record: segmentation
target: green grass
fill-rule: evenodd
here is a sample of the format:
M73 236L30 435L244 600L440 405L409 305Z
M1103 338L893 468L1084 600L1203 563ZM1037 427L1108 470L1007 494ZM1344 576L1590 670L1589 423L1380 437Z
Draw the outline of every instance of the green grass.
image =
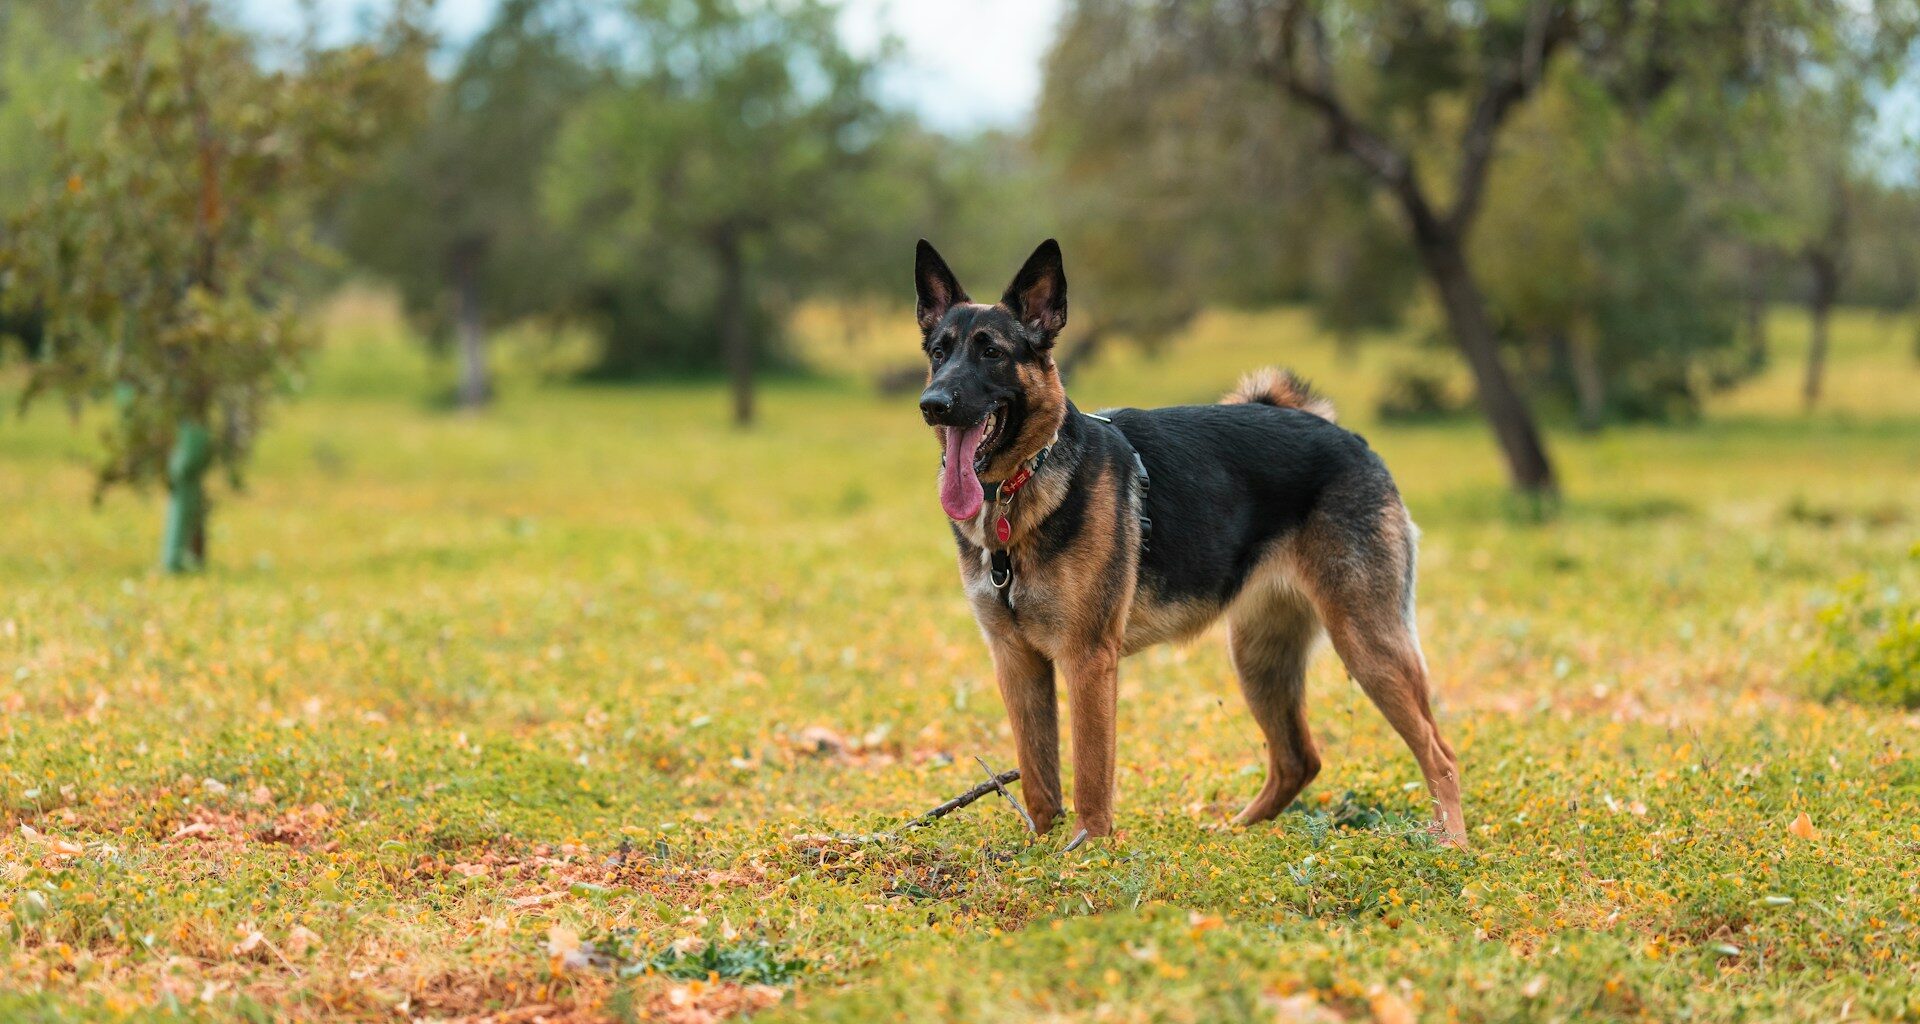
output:
M1118 355L1074 385L1083 407L1212 399L1243 368L1286 361L1317 379L1394 468L1425 534L1420 619L1445 729L1462 756L1472 850L1440 850L1409 830L1425 811L1414 762L1329 656L1315 663L1310 712L1328 764L1297 812L1248 831L1219 827L1258 787L1261 752L1218 636L1137 656L1122 669L1120 838L1065 855L1063 834L1029 843L1005 803L990 799L897 841L858 845L817 837L883 830L978 782L977 754L1002 768L1013 760L984 650L955 585L951 550L933 493L934 447L909 407L842 377L772 389L759 430L732 432L718 388L558 389L518 382L484 418L439 413L428 402L445 372L364 323L317 362L308 396L282 411L262 447L249 494L219 499L209 573L185 581L156 576L159 499L121 493L90 509L89 437L50 408L0 430L0 1020L701 1019L741 1011L804 1020L1810 1019L1920 1017L1920 721L1912 712L1815 699L1823 610L1853 580L1920 593L1920 383L1907 322L1849 314L1836 335L1831 409L1806 419L1794 412L1797 328L1783 317L1777 367L1689 428L1553 437L1570 496L1561 517L1535 528L1510 517L1492 444L1472 423L1391 429L1367 418L1397 342L1379 341L1345 363L1299 313L1208 317L1161 361ZM910 327L886 320L881 331L911 358Z

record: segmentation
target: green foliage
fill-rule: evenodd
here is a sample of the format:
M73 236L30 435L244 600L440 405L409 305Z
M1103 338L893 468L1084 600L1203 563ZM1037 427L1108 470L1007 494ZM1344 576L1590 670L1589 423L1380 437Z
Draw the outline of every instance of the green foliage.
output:
M1457 418L1471 413L1471 397L1460 394L1447 374L1428 366L1408 364L1395 368L1387 374L1376 406L1377 414L1382 420L1402 423L1425 422Z
M1337 175L1316 147L1300 144L1309 127L1271 88L1246 74L1244 45L1216 5L1126 1L1070 4L1049 56L1032 136L1046 182L1039 214L1066 249L1078 331L1123 333L1152 348L1186 323L1204 304L1257 305L1300 296L1314 275L1316 218L1343 197L1328 186ZM1344 234L1334 244L1352 245Z
M1707 2L1621 4L1594 0L1441 4L1426 0L1306 0L1257 4L1130 1L1071 3L1050 62L1034 137L1059 179L1054 200L1100 313L1167 331L1202 301L1239 302L1308 296L1326 327L1351 337L1396 326L1417 295L1420 248L1468 237L1469 272L1529 393L1582 406L1582 421L1691 418L1705 396L1755 370L1753 351L1735 351L1735 303L1719 248L1760 219L1777 229L1797 218L1795 203L1825 209L1836 166L1857 158L1859 136L1820 130L1814 109L1867 95L1899 65L1916 20L1910 4L1876 1L1857 8L1776 0L1729 9ZM1297 109L1285 101L1273 47L1288 22L1302 35L1298 59L1325 96ZM1722 167L1744 145L1771 170L1766 202L1731 187ZM1912 247L1888 229L1871 250L1896 271ZM1495 168L1484 190L1475 182L1476 153ZM1360 162L1339 151L1369 134ZM1853 202L1881 194L1852 185ZM1344 109L1322 124L1326 100ZM1883 271L1873 287L1898 289Z
M599 81L595 55L582 51L581 39L590 35L585 13L569 0L510 0L501 4L491 24L463 52L454 73L434 87L423 124L395 149L371 181L354 190L344 222L347 255L397 287L410 313L437 343L445 341L458 316L462 288L482 329L491 331L527 317L554 317L568 312L582 287L576 243L540 214L536 181L561 124Z
M7 220L18 213L23 200L34 193L52 172L53 148L48 120L51 115L74 125L79 132L89 132L97 121L97 106L80 71L82 55L96 37L95 21L91 7L59 4L51 0L18 0L0 5L0 249L4 249ZM0 361L8 356L11 343L18 342L30 357L39 354L43 335L41 318L21 303L6 303L7 276L0 266Z
M1725 232L1713 204L1676 170L1675 149L1644 124L1581 99L1584 82L1565 74L1511 130L1515 144L1493 179L1485 214L1474 238L1474 253L1510 346L1534 372L1533 389L1568 404L1593 401L1595 419L1667 421L1695 417L1705 396L1759 369L1736 345L1734 304L1714 273L1712 246ZM1591 359L1595 394L1581 396L1575 357Z
M116 411L107 430L98 486L147 482L163 476L175 433L185 423L212 431L212 461L236 478L255 441L267 398L290 380L311 340L289 301L291 277L313 250L307 233L312 204L342 182L395 125L388 115L422 73L423 42L404 8L379 41L306 51L292 67L263 67L247 39L215 21L208 3L192 0L166 11L138 0L121 0L101 7L102 47L83 105L101 111L95 129L69 122L55 140L52 174L10 225L0 260L9 304L42 318L44 338L22 401L57 391L73 406L110 400Z
M639 928L614 929L590 943L594 959L606 958L618 973L628 977L651 974L677 979L700 980L714 979L745 984L782 985L794 980L807 969L805 960L787 956L762 940L723 937L717 933L691 941L659 948L648 946L654 939Z
M592 273L609 284L595 306L605 319L607 366L657 372L716 366L728 347L770 351L785 296L835 278L834 263L845 240L859 236L868 218L868 175L895 123L874 100L875 62L849 53L837 30L837 7L817 0L781 4L760 0L633 0L613 30L632 50L610 71L613 81L569 113L541 185L547 210L578 237Z
M98 42L99 27L92 5L60 3L56 0L13 0L0 6L0 218L16 213L20 201L45 179L53 153L46 120L51 116L69 123L79 132L90 131L98 121L98 104L81 73L82 55Z
M1859 575L1844 582L1831 602L1816 613L1819 643L1802 664L1802 672L1812 678L1816 694L1825 699L1843 698L1865 704L1920 709L1920 600L1902 594L1893 585L1875 585L1867 575ZM1920 546L1915 547L1912 558L1920 563Z

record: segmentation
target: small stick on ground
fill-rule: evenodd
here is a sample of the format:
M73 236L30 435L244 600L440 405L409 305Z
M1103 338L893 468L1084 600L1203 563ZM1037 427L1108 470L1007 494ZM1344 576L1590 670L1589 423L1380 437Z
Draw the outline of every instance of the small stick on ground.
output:
M1082 829L1076 835L1064 848L1063 853L1069 853L1075 850L1083 844L1088 838L1089 834L1086 829Z
M1014 769L995 775L990 772L988 781L977 785L958 796L941 804L906 823L902 829L910 829L923 827L996 791L1006 793L1005 784L1020 780L1020 770Z
M986 781L906 822L895 832L879 832L867 834L802 834L793 836L794 841L822 842L837 842L859 844L894 841L900 833L922 828L997 791L1012 801L1005 784L1020 780L1021 774L1017 768L996 775L989 771L989 777ZM1027 819L1026 813L1016 801L1015 808ZM1029 829L1033 825L1028 817Z
M976 755L975 760L982 767L994 789L998 791L1021 817L1030 834L1037 835L1038 830L1033 820L1025 808L1013 798L1008 790L983 759ZM1008 774L1018 777L1017 768Z

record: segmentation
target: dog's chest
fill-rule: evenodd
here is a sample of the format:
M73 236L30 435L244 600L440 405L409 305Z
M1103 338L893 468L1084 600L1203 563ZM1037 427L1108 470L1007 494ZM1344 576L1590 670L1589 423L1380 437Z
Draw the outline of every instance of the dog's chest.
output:
M991 534L992 521L999 515L997 503L990 501L983 503L979 512L972 519L954 522L954 528L962 538L975 548L981 549L985 558L984 550L987 546L987 539Z

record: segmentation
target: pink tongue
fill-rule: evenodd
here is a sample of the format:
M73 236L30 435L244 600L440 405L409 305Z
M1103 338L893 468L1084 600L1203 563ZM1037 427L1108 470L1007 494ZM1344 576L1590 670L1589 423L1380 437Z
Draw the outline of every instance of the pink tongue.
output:
M940 482L940 498L943 509L950 518L957 521L969 520L977 514L983 501L983 488L974 470L974 459L985 431L985 422L968 428L945 427L946 435L945 461Z

